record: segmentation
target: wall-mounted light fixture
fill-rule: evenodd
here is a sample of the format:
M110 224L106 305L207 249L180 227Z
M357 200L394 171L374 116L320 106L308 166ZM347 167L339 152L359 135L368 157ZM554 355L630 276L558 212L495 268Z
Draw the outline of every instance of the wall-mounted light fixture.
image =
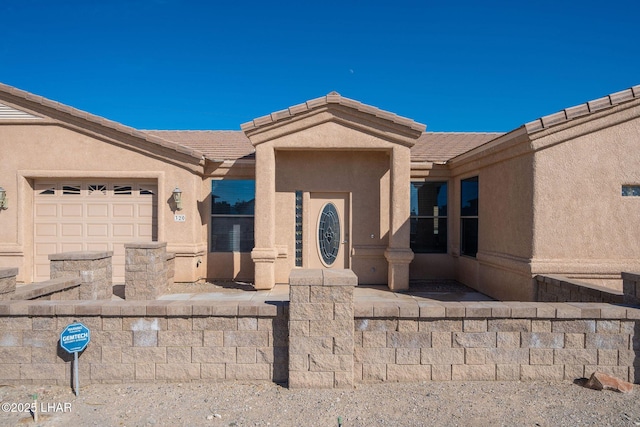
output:
M8 209L8 200L6 194L6 190L2 187L0 187L0 210L4 210Z
M176 210L181 211L182 209L182 205L181 194L182 194L181 190L177 187L172 192L174 202L176 206Z

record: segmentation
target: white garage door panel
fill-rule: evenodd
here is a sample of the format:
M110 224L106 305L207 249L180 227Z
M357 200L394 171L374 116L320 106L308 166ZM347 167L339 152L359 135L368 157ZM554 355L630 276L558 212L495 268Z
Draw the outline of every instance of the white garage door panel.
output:
M101 204L89 203L87 206L87 216L90 217L104 218L108 218L109 214L109 205L105 203Z
M57 217L57 205L53 204L48 204L42 203L44 204L38 205L36 207L36 216L41 217L39 218L50 217Z
M153 181L105 180L92 179L84 181L35 181L34 254L34 281L48 280L49 276L49 264L48 255L61 252L78 251L113 251L113 278L116 283L124 283L124 243L157 240L156 214L157 198L157 186Z

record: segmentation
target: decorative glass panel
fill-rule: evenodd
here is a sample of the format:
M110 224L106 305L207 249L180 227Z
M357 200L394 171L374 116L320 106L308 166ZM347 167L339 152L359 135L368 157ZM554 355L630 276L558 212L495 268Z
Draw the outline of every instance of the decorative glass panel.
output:
M153 190L142 187L141 186L139 191L141 196L142 195L153 195L154 193L154 191Z
M39 191L38 195L55 195L55 186L53 185L45 189Z
M303 219L303 191L296 191L295 194L295 264L298 268L302 266L302 257L303 241L302 237Z
M89 195L106 195L107 191L107 188L106 184L89 184L88 187L88 191Z
M65 185L62 187L63 193L63 195L80 195L81 193L81 186L79 185Z
M622 188L622 196L629 197L640 197L640 185L623 185Z
M114 185L114 195L131 195L132 193L132 187L130 186Z
M340 223L337 209L333 203L327 203L322 210L319 220L318 227L318 235L319 249L323 262L328 266L332 265L335 261L340 248Z

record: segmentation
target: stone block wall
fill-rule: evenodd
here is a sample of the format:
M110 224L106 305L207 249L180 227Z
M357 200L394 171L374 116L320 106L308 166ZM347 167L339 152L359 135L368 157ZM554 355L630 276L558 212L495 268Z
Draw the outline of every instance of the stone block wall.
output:
M16 277L18 273L18 268L5 268L0 270L0 300L6 300L11 299L15 292L16 286Z
M253 380L290 381L290 386L321 387L350 385L343 379L353 377L352 383L373 382L477 380L493 381L568 380L585 377L597 370L627 381L640 382L640 309L600 303L440 302L427 302L416 299L409 302L382 302L356 301L353 306L352 329L337 327L344 320L334 318L344 303L333 302L334 319L293 320L302 313L289 315L293 307L262 302L196 301L0 301L0 380L4 384L51 384L70 385L71 356L59 348L59 334L70 322L79 321L91 329L91 341L80 357L80 383L119 382ZM316 287L313 291L328 296L334 288ZM311 303L325 308L311 312L328 313L325 303ZM331 373L332 381L323 381L327 371Z
M623 285L624 303L636 306L640 306L640 273L622 272Z
M133 243L125 244L125 299L130 300L154 300L159 296L166 292L168 280L168 268L166 246L166 242L146 242L142 243Z
M623 293L612 289L591 284L557 275L537 275L534 280L537 282L537 301L544 302L593 302L616 303L623 303Z
M346 388L353 387L354 313L353 293L358 279L351 270L332 270L306 269L292 271L290 277L289 336L289 388Z
M175 272L175 260L176 254L174 253L167 253L166 256L166 266L167 270L166 287L167 288L173 285L174 284Z
M55 279L69 277L73 278L79 277L82 283L78 289L77 299L84 300L104 300L111 299L113 294L112 281L112 258L113 252L109 251L102 252L98 251L86 251L82 252L69 252L49 255L50 265L50 278ZM68 298L76 298L75 294Z
M3 384L48 384L69 385L72 356L59 347L59 334L68 324L79 321L91 330L91 340L87 347L79 356L79 376L81 384L97 383L244 380L267 380L282 382L287 381L287 325L285 308L264 303L254 304L223 304L213 301L198 302L164 301L128 302L124 301L94 302L64 301L50 302L21 301L10 303L0 303L0 379Z
M566 380L587 377L596 370L633 382L640 380L640 327L640 310L606 304L588 303L518 303L485 302L481 303L438 303L394 304L386 303L356 304L354 368L355 379L362 382L480 380L489 381Z

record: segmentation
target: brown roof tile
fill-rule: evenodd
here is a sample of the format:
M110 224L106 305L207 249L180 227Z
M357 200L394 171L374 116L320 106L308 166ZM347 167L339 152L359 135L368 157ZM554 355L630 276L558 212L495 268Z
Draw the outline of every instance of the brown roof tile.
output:
M284 118L330 104L337 104L349 107L365 113L373 115L410 128L419 131L424 131L425 125L418 123L414 121L363 103L347 98L343 97L336 92L331 92L328 95L310 100L303 104L299 104L291 107L285 110L257 118L250 122L245 123L240 126L243 131L249 131L264 125L272 123Z
M640 84L624 90L571 107L555 113L541 117L524 125L528 133L530 134L573 119L591 114L604 109L610 108L619 104L640 98Z
M242 131L168 131L154 130L144 132L191 148L203 153L208 159L230 160L254 158L255 149ZM411 161L416 162L445 162L456 156L479 146L503 134L501 133L469 133L447 132L424 132L417 140L411 151Z
M158 137L203 153L205 157L211 160L232 160L254 158L255 150L252 144L242 131L205 131L169 130L146 130L145 133L154 136Z
M427 162L443 163L454 157L464 153L488 142L502 135L502 133L488 133L434 132L423 132L414 145L411 150L411 162Z

